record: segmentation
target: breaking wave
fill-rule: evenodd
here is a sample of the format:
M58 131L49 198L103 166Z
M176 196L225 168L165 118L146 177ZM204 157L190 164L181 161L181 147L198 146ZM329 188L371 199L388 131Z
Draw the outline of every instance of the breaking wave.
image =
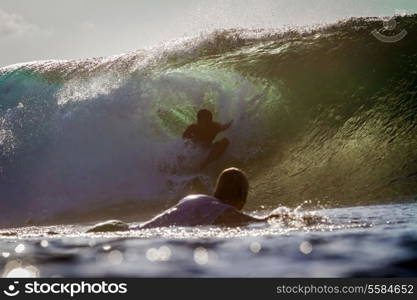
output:
M382 29L382 19L364 18L345 20L331 25L282 31L260 30L225 30L166 44L160 47L111 57L74 61L47 61L19 64L0 69L0 169L1 225L17 225L25 223L72 222L105 217L138 217L165 208L191 189L210 190L216 175L221 169L232 165L244 168L250 177L251 191L247 209L272 208L280 205L295 206L306 200L314 204L333 206L408 201L417 195L417 53L416 49L417 19L416 15L398 17L399 31L406 29L408 34L397 43L383 43L371 34L374 29L386 34L394 34L387 29ZM186 126L194 121L196 112L202 108L213 110L216 119L222 122L234 120L233 126L223 134L232 142L227 153L204 174L200 174L200 187L189 187L194 175L177 165L178 156L199 156L188 151L179 137ZM176 174L166 171L165 165L179 170Z

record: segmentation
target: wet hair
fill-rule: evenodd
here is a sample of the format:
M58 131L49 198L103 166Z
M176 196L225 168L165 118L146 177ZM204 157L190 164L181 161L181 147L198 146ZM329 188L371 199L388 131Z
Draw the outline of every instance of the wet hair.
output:
M222 171L218 177L215 189L214 196L215 197L220 200L224 203L233 206L239 210L242 209L246 202L247 197L249 188L249 183L246 174L241 170L237 168L229 168Z
M207 120L211 121L213 117L212 113L208 110L206 109L202 109L198 111L197 115L197 119L199 122L202 121Z

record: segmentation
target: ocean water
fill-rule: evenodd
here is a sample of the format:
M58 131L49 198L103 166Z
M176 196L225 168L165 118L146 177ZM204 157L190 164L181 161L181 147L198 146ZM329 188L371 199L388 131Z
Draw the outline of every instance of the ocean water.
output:
M139 277L373 277L417 277L417 203L413 203L303 211L287 210L293 217L268 223L236 228L204 227L187 228L179 227L124 231L109 233L84 233L90 226L86 225L30 227L0 231L0 246L3 252L0 258L0 266L3 270L3 276L86 277L116 276ZM311 223L304 220L306 213L324 217L320 221Z
M417 147L417 15L397 16L395 32L383 26L382 18L357 18L306 28L280 29L227 29L170 42L157 47L109 57L64 61L51 60L17 64L0 68L0 215L2 266L5 276L12 271L45 276L406 276L415 275L416 243ZM142 222L172 205L189 193L211 193L218 172L229 166L241 167L249 176L250 192L246 212L257 215L282 207L290 213L273 224L254 225L242 228L170 228L102 235L83 233L95 222L116 218L133 223ZM232 143L225 154L200 175L190 171L201 156L186 147L180 137L184 129L195 120L196 112L202 108L210 109L218 122L235 121L224 134ZM406 36L394 43L385 43L371 34L375 30L387 36L406 30ZM200 184L190 184L190 178L200 177ZM324 218L310 219L312 211Z

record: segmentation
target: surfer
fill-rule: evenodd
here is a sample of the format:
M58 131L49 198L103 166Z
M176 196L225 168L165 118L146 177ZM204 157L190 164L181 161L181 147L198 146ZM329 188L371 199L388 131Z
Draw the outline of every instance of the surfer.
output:
M221 124L213 121L213 115L209 110L205 109L201 109L197 114L197 123L189 125L183 133L182 138L187 140L194 146L209 151L209 152L203 161L199 164L199 170L203 170L212 162L219 158L226 150L230 143L228 139L224 138L218 141L213 143L214 140L219 133L228 129L231 125L233 121L231 121L225 124Z
M187 196L178 202L178 204L158 215L149 221L141 225L138 229L171 226L186 226L209 225L238 226L254 222L266 222L272 215L265 218L256 218L245 214L241 212L246 202L249 186L247 178L244 172L236 168L229 168L222 171L218 178L213 196L200 194Z
M151 219L139 225L131 226L119 220L110 220L96 225L86 232L99 232L144 229L173 226L206 226L210 225L225 226L240 226L258 222L265 222L274 218L291 218L286 211L279 210L275 210L269 215L263 218L255 217L242 213L241 211L246 203L249 189L248 179L244 172L237 168L229 168L222 171L218 177L215 189L213 195L197 194L189 195L180 200L177 204ZM319 216L305 214L302 220L307 225L323 222L323 218Z

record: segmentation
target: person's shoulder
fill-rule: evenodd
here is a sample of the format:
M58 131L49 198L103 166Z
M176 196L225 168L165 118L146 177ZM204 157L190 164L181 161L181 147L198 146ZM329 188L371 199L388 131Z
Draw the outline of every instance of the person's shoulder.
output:
M192 124L187 127L187 130L194 130L198 128L198 125L195 123Z
M198 129L197 126L197 124L192 124L188 126L183 133L183 138L192 138L196 133Z
M189 201L203 200L214 201L218 202L219 200L216 198L215 197L204 194L192 194L182 198L179 202L179 203L183 203Z

